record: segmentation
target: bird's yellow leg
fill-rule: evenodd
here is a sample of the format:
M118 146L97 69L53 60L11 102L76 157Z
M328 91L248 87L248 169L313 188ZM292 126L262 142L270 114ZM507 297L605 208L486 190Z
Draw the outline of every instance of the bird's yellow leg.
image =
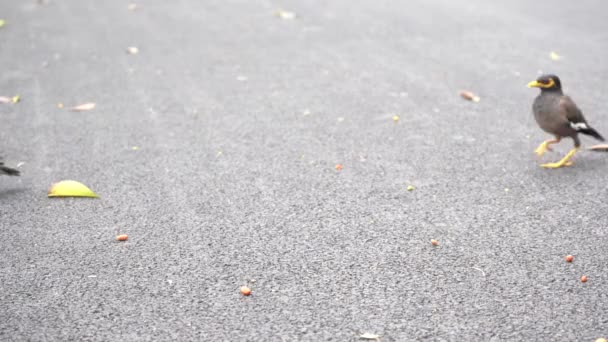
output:
M573 162L569 160L576 154L579 149L580 148L574 148L567 153L561 160L557 162L551 163L542 164L541 166L545 168L559 168L565 166L570 166L574 163Z
M552 151L552 150L549 145L554 144L560 142L561 139L557 138L559 139L550 140L547 140L540 144L534 152L539 156L541 156L547 151Z

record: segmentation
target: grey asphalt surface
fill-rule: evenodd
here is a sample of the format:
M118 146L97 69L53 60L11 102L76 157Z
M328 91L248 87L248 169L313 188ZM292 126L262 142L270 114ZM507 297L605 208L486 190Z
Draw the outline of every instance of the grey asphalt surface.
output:
M535 124L529 107L538 90L524 87L542 71L556 73L594 127L608 136L608 62L608 4L604 1L501 1L473 0L351 1L141 0L139 10L129 12L126 1L57 0L41 6L32 1L0 1L0 18L7 20L0 32L0 95L21 95L18 105L0 104L0 153L11 166L23 161L21 178L0 177L0 341L356 341L362 332L381 334L384 341L592 341L608 334L608 189L607 180L608 154L580 152L572 169L542 170L532 151L546 136ZM46 192L51 184L62 179L78 179L98 193L101 199L47 199ZM98 103L93 111L76 113L55 106L61 101L67 107L87 102ZM480 94L481 103L466 102L457 95L462 88ZM556 160L572 147L568 139L543 160ZM297 13L294 20L283 20L272 14L280 8ZM239 294L241 284L254 290L249 298ZM113 241L118 232L130 235L126 243ZM564 56L559 62L549 59L550 50ZM125 53L129 45L140 48L137 56ZM567 253L576 256L572 265L563 260ZM429 239L437 239L441 244L433 249Z

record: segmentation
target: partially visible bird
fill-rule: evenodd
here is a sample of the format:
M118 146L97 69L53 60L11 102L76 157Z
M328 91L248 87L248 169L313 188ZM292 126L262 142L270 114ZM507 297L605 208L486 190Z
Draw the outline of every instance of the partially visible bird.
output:
M0 163L0 174L3 174L13 176L18 176L20 175L20 171L16 169L10 168L6 166L4 166L4 164L1 160Z
M528 87L535 87L540 88L541 92L534 101L533 106L533 112L536 120L541 129L555 136L555 139L543 141L534 152L541 157L547 150L551 151L550 145L557 143L564 137L571 137L574 141L574 148L567 153L562 159L556 162L543 164L541 166L547 168L558 168L574 164L570 159L575 155L580 148L581 144L578 134L581 133L592 136L601 141L605 139L594 129L588 124L581 111L570 97L563 93L560 80L556 75L542 75L536 80L528 83Z

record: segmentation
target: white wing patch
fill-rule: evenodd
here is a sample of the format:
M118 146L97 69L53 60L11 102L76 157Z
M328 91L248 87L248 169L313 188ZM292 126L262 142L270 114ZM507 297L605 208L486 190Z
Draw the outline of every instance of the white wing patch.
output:
M588 126L583 122L576 123L572 122L570 122L570 126L574 129L578 131L584 129L588 129Z

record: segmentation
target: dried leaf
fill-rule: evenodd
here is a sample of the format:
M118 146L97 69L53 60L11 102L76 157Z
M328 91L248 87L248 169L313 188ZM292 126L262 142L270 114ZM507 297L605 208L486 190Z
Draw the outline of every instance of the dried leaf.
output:
M132 55L138 54L139 51L137 47L134 47L132 46L127 48L127 53L131 54Z
M374 334L370 333L365 333L359 336L360 339L373 340L379 340L381 336L381 335Z
M283 10L278 10L274 12L274 15L282 19L289 20L295 19L296 15L295 13Z
M552 51L550 54L550 58L555 61L558 61L562 59L562 56L558 55L556 52Z
M6 104L12 102L12 99L8 97L2 96L0 96L0 103Z
M65 180L59 182L52 185L48 192L48 197L84 197L97 198L100 197L96 194L86 186L79 182L71 180Z
M6 22L5 20L1 19L0 20L0 28L4 26L5 26Z
M14 95L16 96L13 96L11 100L13 101L11 102L15 104L19 102L20 102L21 99L19 95Z
M461 91L460 94L461 97L467 100L475 102L479 102L480 101L480 97L469 91Z
M71 108L71 111L79 112L82 111L88 111L93 109L97 106L96 105L95 103L85 103Z

